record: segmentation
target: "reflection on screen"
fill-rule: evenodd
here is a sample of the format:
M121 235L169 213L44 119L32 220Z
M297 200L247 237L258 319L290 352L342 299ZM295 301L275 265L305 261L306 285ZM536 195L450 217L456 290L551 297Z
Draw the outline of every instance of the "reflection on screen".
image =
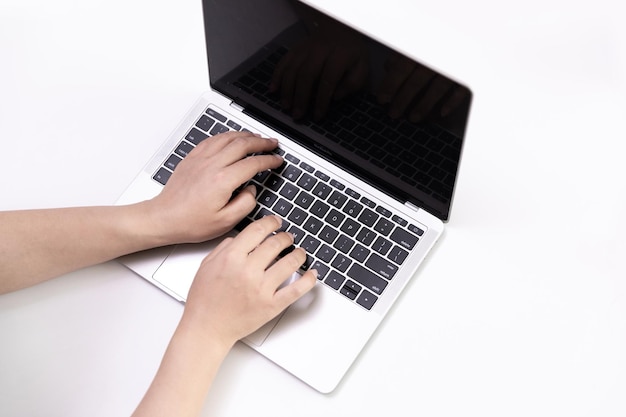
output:
M204 0L204 7L210 75L212 87L231 97L250 114L316 152L325 155L374 186L425 209L444 220L448 219L471 99L471 92L460 84L299 2L284 0L258 0L250 3L240 0Z

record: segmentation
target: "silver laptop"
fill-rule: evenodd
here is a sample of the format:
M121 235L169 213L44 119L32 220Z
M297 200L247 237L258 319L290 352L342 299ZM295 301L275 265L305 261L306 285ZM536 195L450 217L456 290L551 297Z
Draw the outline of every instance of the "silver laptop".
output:
M118 200L119 205L151 198L160 192L179 162L200 142L224 131L244 129L280 139L279 151L286 163L278 170L258 173L251 181L259 189L257 206L236 229L269 213L283 217L283 228L295 234L297 244L307 250L308 258L302 269L315 268L319 273L318 286L275 319L242 341L321 393L334 390L444 230L450 212L471 100L471 91L458 82L351 27L303 3L287 0L203 0L210 87ZM173 297L184 303L199 263L218 242L161 248L124 257L122 263Z

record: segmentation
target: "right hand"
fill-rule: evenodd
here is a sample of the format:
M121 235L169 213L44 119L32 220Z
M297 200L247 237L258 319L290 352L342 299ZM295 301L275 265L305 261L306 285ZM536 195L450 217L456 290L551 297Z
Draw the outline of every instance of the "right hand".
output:
M275 260L281 251L293 244L293 235L284 232L271 235L282 225L279 217L267 216L252 223L234 238L227 238L204 259L193 282L186 303L183 321L212 338L217 338L226 345L230 345L253 332L269 321L311 289L317 281L315 270L309 270L296 280L279 289L279 287L305 262L306 254L302 248L297 248L277 261Z

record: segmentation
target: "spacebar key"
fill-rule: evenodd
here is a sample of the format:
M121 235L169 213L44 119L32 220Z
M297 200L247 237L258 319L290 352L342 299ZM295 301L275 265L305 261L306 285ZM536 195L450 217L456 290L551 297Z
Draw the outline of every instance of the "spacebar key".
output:
M369 289L376 294L380 295L383 291L387 285L387 281L379 277L372 272L368 270L357 264L353 264L348 272L348 276L364 286L364 287Z

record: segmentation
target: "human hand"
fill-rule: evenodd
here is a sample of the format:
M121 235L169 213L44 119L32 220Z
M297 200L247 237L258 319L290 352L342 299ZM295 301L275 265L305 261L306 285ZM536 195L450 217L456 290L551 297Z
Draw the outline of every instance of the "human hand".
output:
M341 99L359 90L366 82L369 70L367 49L360 37L346 29L325 23L311 36L292 48L277 65L270 84L269 91L280 95L282 107L290 111L295 119L303 118L312 106L314 120L319 120L325 115L332 101Z
M438 74L426 67L398 54L392 54L385 63L386 75L378 89L377 98L380 103L389 105L388 115L395 119L406 116L410 122L416 123L424 120L429 117L444 118L450 115L466 98L468 93L466 89L450 80Z
M298 279L279 289L286 279L304 263L306 256L304 249L297 248L274 263L280 252L293 244L293 235L284 232L271 235L281 226L281 220L274 216L267 216L252 223L234 238L227 238L203 260L189 292L181 323L199 328L203 332L229 345L250 334L272 319L312 288L318 280L313 270L308 271Z
M256 189L252 186L247 187L233 198L233 192L257 173L269 169L276 168L282 164L282 157L272 154L249 156L255 153L269 152L277 146L277 140L264 138L245 132L227 132L202 141L178 166L160 194L145 203L148 207L147 214L151 218L152 230L161 235L164 244L191 243L204 241L220 236L231 229L247 214L255 207Z

